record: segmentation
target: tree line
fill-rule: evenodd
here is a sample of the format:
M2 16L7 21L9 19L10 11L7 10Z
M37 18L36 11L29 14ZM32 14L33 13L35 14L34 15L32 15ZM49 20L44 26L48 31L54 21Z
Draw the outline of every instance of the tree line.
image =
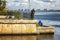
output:
M0 0L0 15L4 15L9 16L7 15L15 16L15 18L21 18L22 17L21 12L17 11L8 10L10 11L6 10L3 9L6 9L6 1L4 0L5 1ZM3 10L4 10L4 11L3 12ZM5 11L7 12L4 12Z
M6 1L4 0L5 1L0 0L0 11L4 10L4 9L6 6Z

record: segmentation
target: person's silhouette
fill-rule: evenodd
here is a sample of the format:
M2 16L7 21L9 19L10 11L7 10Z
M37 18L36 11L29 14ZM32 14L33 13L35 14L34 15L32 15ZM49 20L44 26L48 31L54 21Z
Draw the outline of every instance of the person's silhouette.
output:
M34 15L35 11L33 8L31 11L31 19L34 19Z

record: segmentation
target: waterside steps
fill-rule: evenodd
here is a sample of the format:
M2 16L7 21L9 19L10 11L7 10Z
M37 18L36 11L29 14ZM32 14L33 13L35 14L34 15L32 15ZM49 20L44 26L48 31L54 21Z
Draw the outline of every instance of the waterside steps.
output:
M37 30L37 34L54 34L54 27L53 26L43 27L45 26L42 27L38 27Z

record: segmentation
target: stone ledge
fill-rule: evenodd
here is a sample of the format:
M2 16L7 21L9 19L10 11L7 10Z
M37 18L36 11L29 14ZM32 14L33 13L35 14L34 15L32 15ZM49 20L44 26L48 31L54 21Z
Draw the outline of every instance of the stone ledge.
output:
M7 19L9 20L5 19L4 20L0 20L0 23L37 23L37 20L17 20Z
M54 27L38 27L37 30L38 33L54 33Z

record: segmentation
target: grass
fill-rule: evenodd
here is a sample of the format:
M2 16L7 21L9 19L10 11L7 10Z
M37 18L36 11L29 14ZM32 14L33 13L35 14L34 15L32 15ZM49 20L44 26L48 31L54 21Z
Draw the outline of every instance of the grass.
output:
M36 27L42 27L37 23L36 23Z

